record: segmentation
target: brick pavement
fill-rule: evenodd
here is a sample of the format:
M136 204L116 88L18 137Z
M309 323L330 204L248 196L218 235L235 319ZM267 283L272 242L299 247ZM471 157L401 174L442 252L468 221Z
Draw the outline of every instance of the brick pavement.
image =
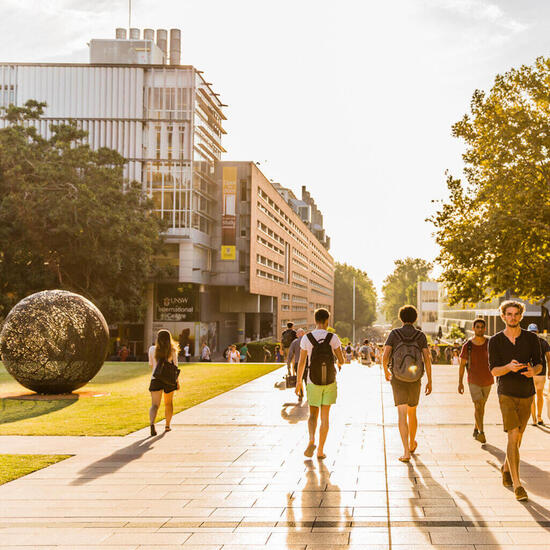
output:
M390 388L376 367L368 368L353 364L339 376L339 402L334 409L325 462L305 460L302 453L306 443L306 407L298 405L291 391L280 389L281 369L177 415L173 421L174 431L150 439L146 429L122 438L0 437L1 452L74 453L75 457L0 487L0 549L19 548L90 550L97 548L124 549L172 549L231 550L260 548L313 550L355 548L413 550L428 548L468 550L550 548L550 429L528 426L522 451L522 476L531 500L526 504L516 502L510 490L502 487L498 470L505 441L494 391L486 414L488 444L483 447L472 439L472 410L469 397L456 395L456 372L447 366L436 366L433 395L421 398L417 457L408 465L397 462L401 449Z

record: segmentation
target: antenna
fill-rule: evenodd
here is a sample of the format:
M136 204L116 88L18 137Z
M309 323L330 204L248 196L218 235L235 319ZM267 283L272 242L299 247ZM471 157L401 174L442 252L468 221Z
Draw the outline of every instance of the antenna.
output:
M128 27L130 30L131 26L131 0L128 0Z

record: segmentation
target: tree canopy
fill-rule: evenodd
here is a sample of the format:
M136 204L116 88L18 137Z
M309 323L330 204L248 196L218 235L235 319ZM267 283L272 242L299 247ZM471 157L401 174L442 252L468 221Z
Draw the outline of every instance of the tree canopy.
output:
M4 112L8 125L0 131L0 317L4 317L15 303L30 293L49 288L60 288L80 293L98 305L109 322L138 319L143 303L143 285L153 273L153 255L159 253L162 243L160 234L163 227L161 221L151 213L151 205L138 183L124 182L123 175L124 158L115 151L103 148L94 151L85 142L86 134L73 122L50 126L51 137L47 139L39 134L34 123L42 115L45 104L30 100L24 107L11 106Z
M341 336L351 336L351 330L353 319L353 280L355 277L356 291L356 313L355 317L356 328L370 326L376 318L376 291L372 282L366 272L344 263L336 263L335 267L334 288L334 317L335 327Z
M385 278L382 289L383 295L382 309L387 320L393 323L397 321L399 309L404 305L409 304L416 306L417 300L417 282L429 280L429 274L432 268L432 264L420 258L412 258L408 257L403 260L395 260L395 270Z
M463 301L469 303L495 298L508 290L518 297L534 301L550 297L550 93L550 59L540 58L532 65L511 70L497 77L489 93L477 90L473 94L470 112L452 127L453 136L464 140L467 150L463 153L465 181L448 174L447 182L449 197L431 219L435 227L435 238L441 249L437 262L443 267L441 278L446 282L451 304Z

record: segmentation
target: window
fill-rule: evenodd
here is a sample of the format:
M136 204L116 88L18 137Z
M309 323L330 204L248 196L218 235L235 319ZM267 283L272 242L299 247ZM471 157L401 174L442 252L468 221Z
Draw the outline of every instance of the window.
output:
M240 199L242 201L246 201L248 200L247 195L247 180L241 180L240 182L241 186Z

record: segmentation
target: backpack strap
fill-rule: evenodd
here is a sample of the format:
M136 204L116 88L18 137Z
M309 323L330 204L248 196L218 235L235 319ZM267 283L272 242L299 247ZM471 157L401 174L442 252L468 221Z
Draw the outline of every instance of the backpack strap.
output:
M330 343L332 339L333 334L329 332L327 332L327 334L324 339L322 343L323 345L328 346L326 345L330 346Z
M471 339L469 339L466 344L467 348L468 356L466 368L469 369L471 364L471 360L472 348L473 344Z
M320 344L313 336L311 332L306 335L308 339L314 347L316 347L320 345Z

